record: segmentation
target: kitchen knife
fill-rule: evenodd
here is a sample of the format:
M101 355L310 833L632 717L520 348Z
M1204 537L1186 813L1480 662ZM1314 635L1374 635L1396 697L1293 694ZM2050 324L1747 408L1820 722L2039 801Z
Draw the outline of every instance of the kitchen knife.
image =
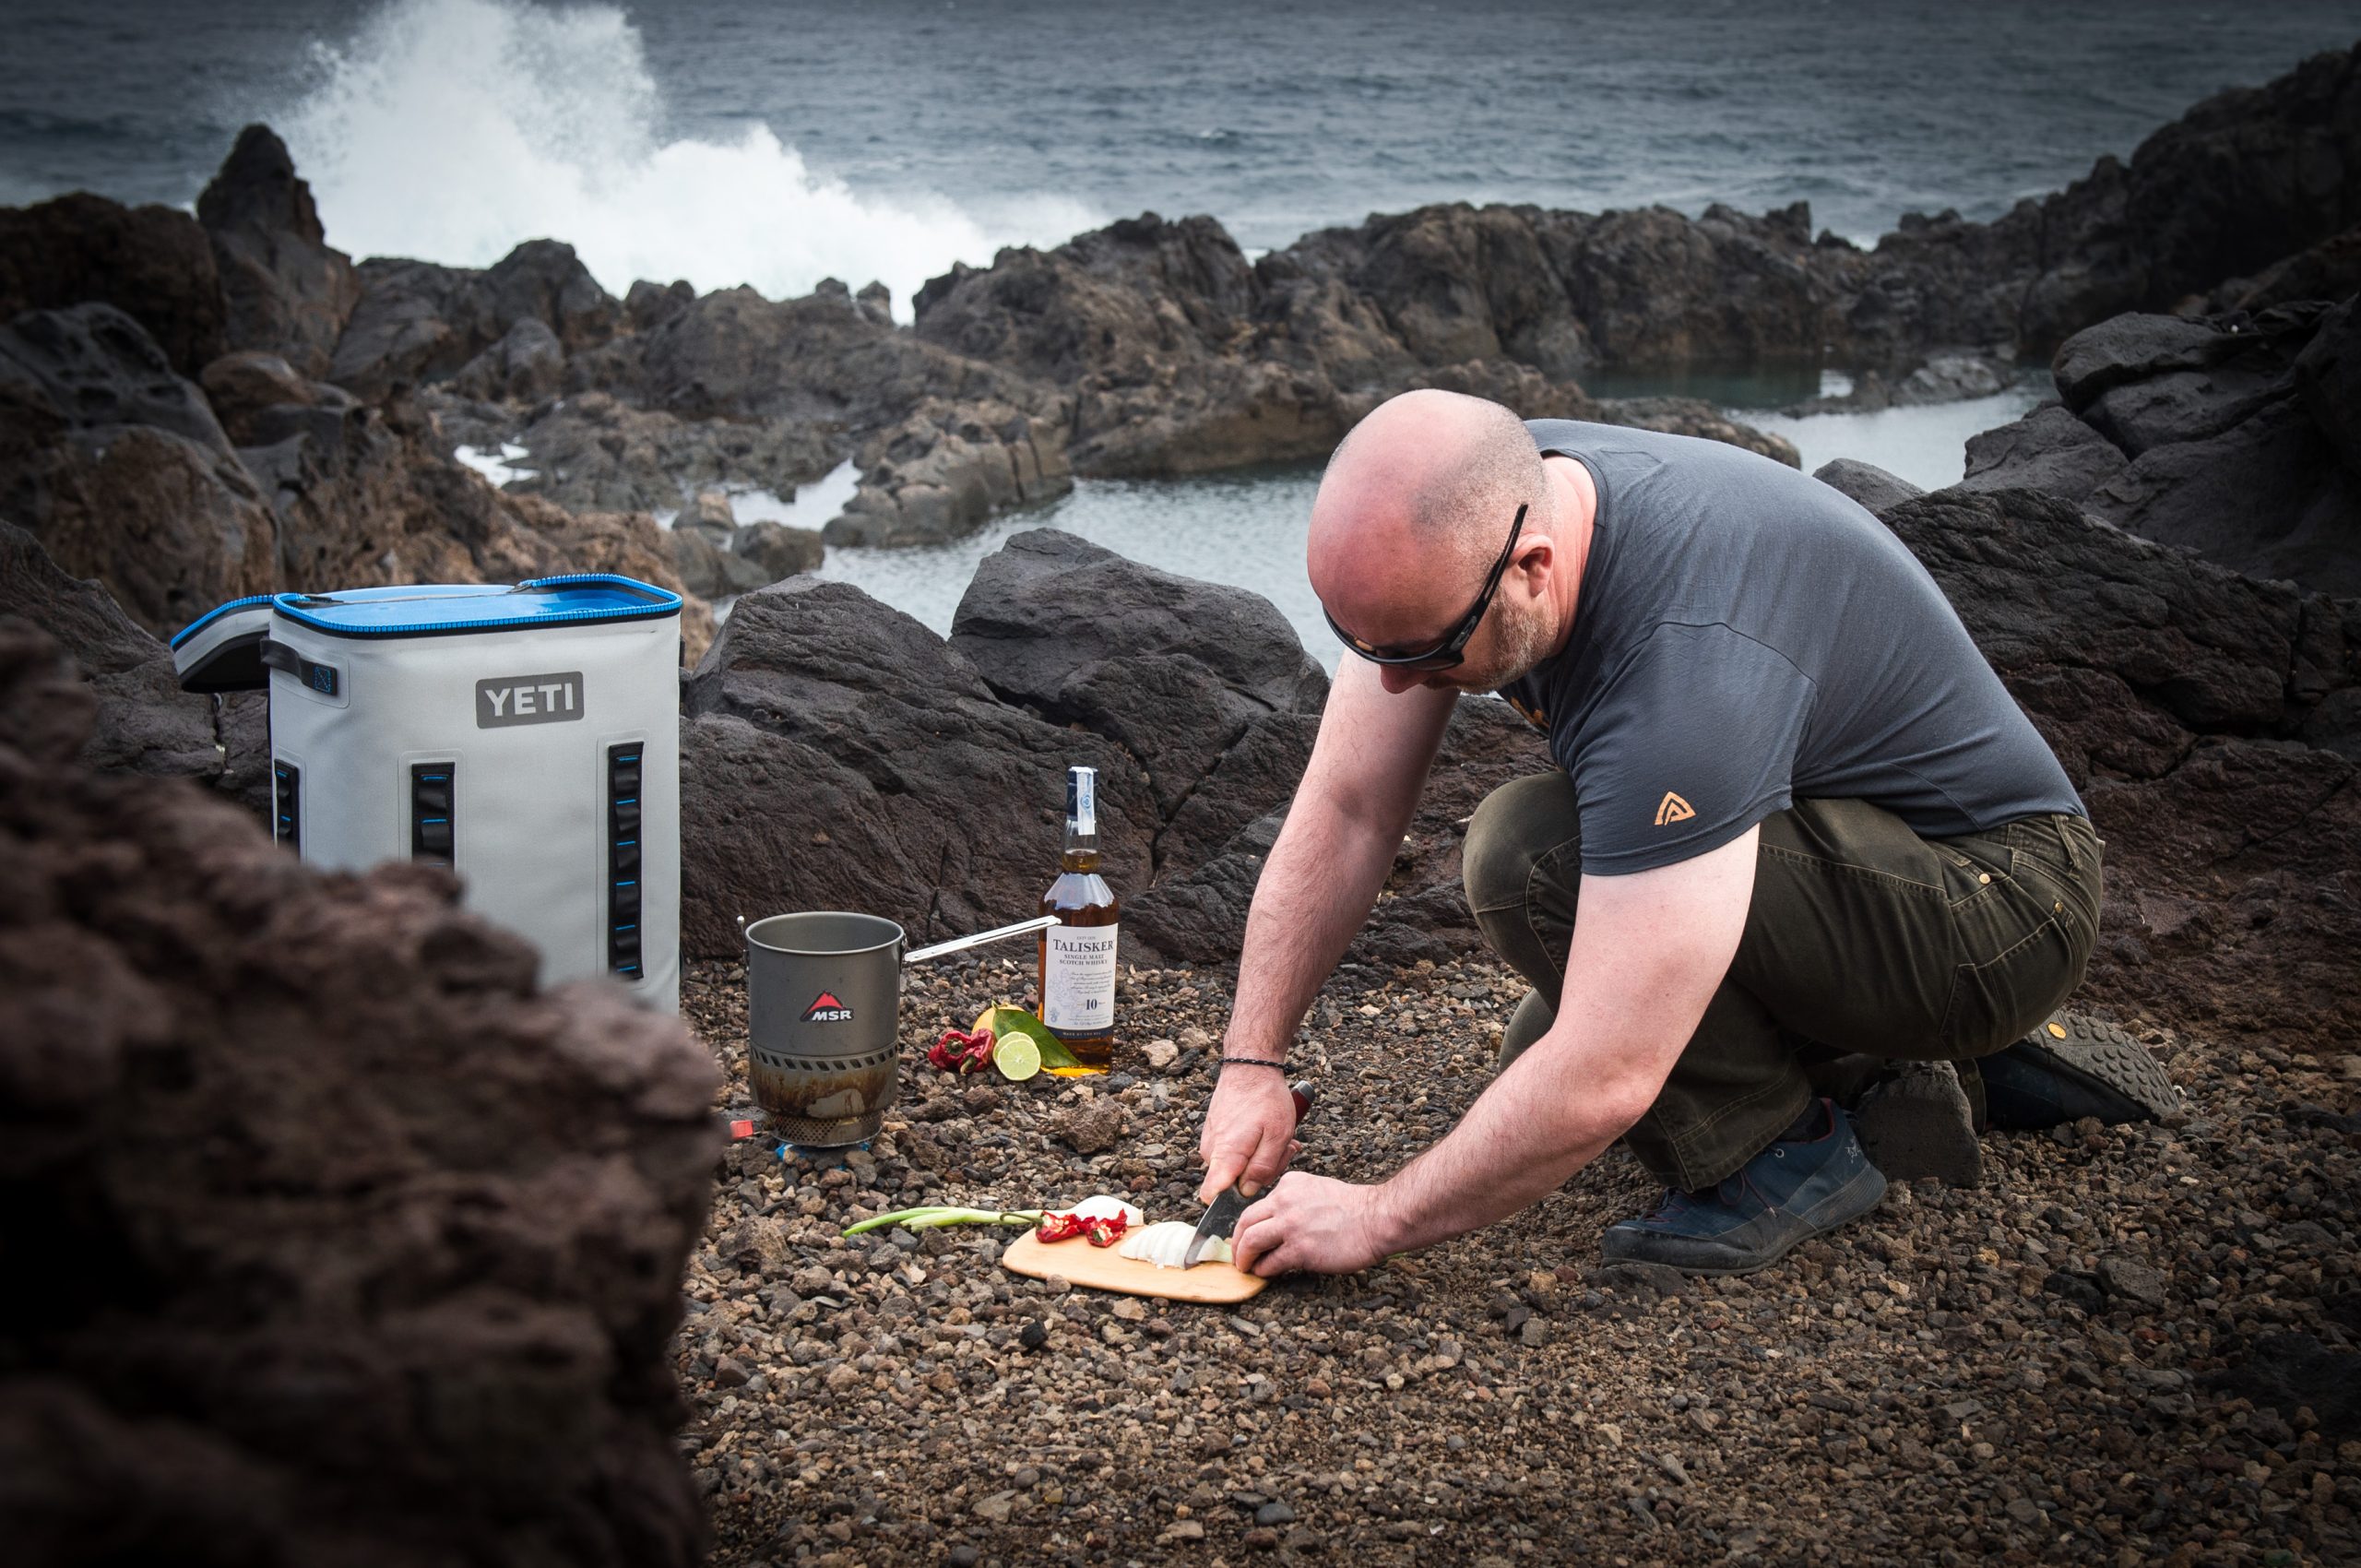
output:
M1214 1199L1201 1218L1183 1254L1182 1268L1193 1267L1200 1262L1210 1240L1230 1238L1243 1211L1252 1202L1235 1182ZM1312 1105L1312 1089L1307 1079L1289 1086L1297 1121L1299 1125Z

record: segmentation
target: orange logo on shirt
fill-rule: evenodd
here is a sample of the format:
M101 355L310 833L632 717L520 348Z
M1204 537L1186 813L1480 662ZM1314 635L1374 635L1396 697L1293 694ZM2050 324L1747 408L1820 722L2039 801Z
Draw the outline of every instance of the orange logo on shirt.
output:
M1660 826L1693 818L1696 813L1678 792L1667 791L1655 813L1655 825Z

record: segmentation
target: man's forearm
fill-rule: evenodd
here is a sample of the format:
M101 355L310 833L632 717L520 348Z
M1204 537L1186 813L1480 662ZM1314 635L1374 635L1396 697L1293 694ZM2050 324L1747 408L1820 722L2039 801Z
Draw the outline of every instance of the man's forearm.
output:
M1310 1004L1372 907L1400 839L1397 828L1352 820L1346 813L1299 800L1263 869L1251 906L1228 1040L1234 1053L1281 1058Z
M1662 1080L1648 1082L1643 1075L1603 1080L1578 1066L1592 1058L1536 1045L1501 1072L1447 1137L1420 1155L1377 1190L1380 1238L1387 1253L1414 1250L1504 1218L1546 1196L1597 1156L1644 1113Z

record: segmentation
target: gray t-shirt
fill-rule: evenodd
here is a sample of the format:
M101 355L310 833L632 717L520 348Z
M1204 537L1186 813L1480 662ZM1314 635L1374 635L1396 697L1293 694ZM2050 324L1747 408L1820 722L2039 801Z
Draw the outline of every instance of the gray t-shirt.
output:
M1797 798L1858 798L1890 810L1924 837L1966 835L2039 813L2087 814L2056 758L1993 671L1928 572L1892 532L1855 502L1795 469L1723 443L1577 422L1528 421L1540 450L1583 460L1599 491L1596 525L1568 646L1501 693L1548 734L1553 756L1576 785L1585 873L1623 874L1676 862L1721 847Z

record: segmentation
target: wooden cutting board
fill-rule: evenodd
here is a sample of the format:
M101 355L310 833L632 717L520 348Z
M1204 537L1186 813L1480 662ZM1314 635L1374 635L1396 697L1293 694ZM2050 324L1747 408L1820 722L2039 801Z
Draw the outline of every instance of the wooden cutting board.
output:
M1010 1244L1001 1258L1004 1266L1019 1275L1039 1278L1060 1276L1077 1287L1195 1303L1237 1303L1255 1296L1269 1283L1263 1277L1242 1272L1228 1263L1204 1263L1188 1269L1163 1268L1141 1260L1121 1257L1115 1247L1095 1248L1081 1237L1055 1243L1042 1243L1029 1229Z

